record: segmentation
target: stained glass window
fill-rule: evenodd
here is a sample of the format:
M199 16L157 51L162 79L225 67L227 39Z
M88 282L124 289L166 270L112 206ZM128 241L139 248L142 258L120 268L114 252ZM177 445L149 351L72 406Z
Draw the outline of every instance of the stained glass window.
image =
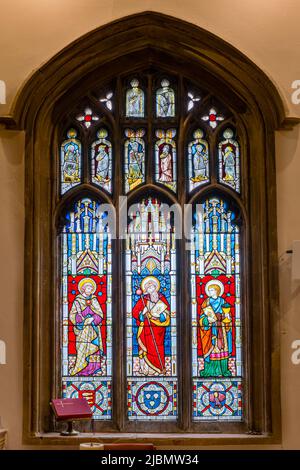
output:
M108 131L102 127L97 133L97 140L92 144L91 155L91 166L92 182L98 186L104 189L110 193L112 192L112 146L110 141L108 138Z
M105 104L106 108L110 110L110 112L113 108L113 104L112 100L113 96L113 92L107 92L105 96L99 99L100 102Z
M135 117L139 118L144 117L145 111L145 105L144 100L145 102L144 92L139 86L139 82L137 79L133 79L130 83L131 87L126 94L126 117Z
M194 225L193 229L194 241L191 253L191 293L192 315L192 360L193 382L193 420L241 420L243 415L242 408L242 364L241 341L241 303L240 280L240 239L239 228L236 222L236 215L225 201L217 197L212 197L197 205L194 215Z
M61 259L59 275L61 279L61 377L58 397L87 397L97 421L97 430L116 430L116 426L132 431L146 420L151 421L151 429L158 430L162 420L172 430L181 430L181 419L200 430L203 421L241 421L245 419L243 383L248 381L243 372L241 334L240 223L239 210L232 208L228 189L225 201L220 195L224 185L240 193L240 148L230 112L221 103L215 108L213 96L183 78L161 79L162 74L149 69L133 78L119 77L92 90L70 113L67 136L59 146L61 175L60 197L70 190L68 197L62 198L59 219L64 221L60 235ZM185 240L175 240L180 229L186 235L186 227L177 223L173 210L176 205L184 216L188 201L193 201L193 239L191 252L185 249ZM109 227L109 211L116 205L122 207L117 215L120 236L125 225L126 240L118 239ZM191 392L183 396L181 378L185 384L192 383ZM112 318L114 318L114 336L118 342L112 343ZM97 194L109 205L104 207L97 199ZM116 276L112 277L112 255L114 259ZM124 222L122 210L127 203L128 208ZM191 323L181 324L182 318L191 318ZM120 401L111 403L116 393ZM236 194L234 207L239 207ZM91 101L93 110L85 105Z
M202 120L208 123L212 129L215 129L219 123L219 122L224 120L224 118L222 115L218 114L217 110L215 108L211 108L208 113L202 116Z
M66 224L62 230L61 239L62 264L61 283L62 347L62 389L63 397L70 398L86 398L93 411L93 418L97 420L111 420L112 341L112 318L111 299L112 293L111 254L111 238L108 226L106 222L107 213L101 211L101 204L89 198L83 198L75 203L70 211L66 215Z
M67 134L67 139L61 145L60 157L61 167L61 194L63 194L70 189L77 185L81 183L81 142L77 138L77 131L74 129L70 129Z
M190 92L188 94L187 106L187 110L189 111L193 109L195 105L195 103L199 102L202 99L198 96L195 96L194 93Z
M99 116L93 113L93 112L90 108L86 108L84 111L84 113L80 114L76 119L86 128L88 129L91 125L98 121L99 121Z
M235 139L233 130L227 127L222 134L223 138L219 144L219 181L229 186L238 192L240 191L240 159L239 144Z
M157 140L155 146L155 154L156 158L155 165L155 175L156 181L164 185L176 193L177 184L176 182L177 178L176 171L176 144L174 138L176 135L176 129L169 129L165 131L163 130L157 130L156 133Z
M156 93L156 117L175 117L175 94L174 90L170 86L170 82L166 79L161 80L161 88L158 89Z
M177 415L177 357L176 334L176 255L175 234L166 205L164 205L155 198L150 197L135 205L135 211L131 212L126 249L126 310L127 356L128 405L128 416L130 420L175 420Z
M145 143L143 137L146 134L144 129L135 130L131 129L125 129L125 135L127 138L124 145L124 164L125 188L125 192L127 193L138 186L145 181Z
M188 145L188 163L189 185L189 192L200 186L208 182L209 182L209 149L208 142L204 138L204 133L201 129L197 129L193 134L193 139Z

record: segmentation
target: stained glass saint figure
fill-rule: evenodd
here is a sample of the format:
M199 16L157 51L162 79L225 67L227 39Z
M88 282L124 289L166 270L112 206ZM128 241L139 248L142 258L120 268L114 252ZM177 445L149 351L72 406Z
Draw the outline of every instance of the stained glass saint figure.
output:
M241 322L240 245L239 227L236 222L237 216L227 202L215 196L213 196L196 205L194 212L194 224L190 266L191 278L192 345L193 397L193 416L195 420L215 419L225 421L242 419L242 353Z
M170 421L177 419L177 347L176 308L176 267L177 259L174 221L170 216L169 206L155 198L150 196L132 205L128 210L128 236L126 240L125 260L126 294L126 343L127 399L129 420L141 420L145 419Z
M219 144L219 177L220 181L234 189L239 192L240 190L240 165L239 146L238 142L234 138L234 133L232 129L228 128L223 133L223 139Z
M156 131L156 136L160 138L156 143L155 149L156 155L156 181L157 181L163 184L173 191L176 191L176 146L175 142L173 138L176 134L176 129L170 129L166 131L162 130Z
M131 129L125 129L125 135L130 138L125 141L125 191L126 193L130 191L145 181L145 145L144 141L142 137L146 132L142 129L135 131Z
M98 153L95 158L98 164L97 165L96 176L99 180L100 181L107 181L108 177L109 165L109 157L107 149L103 146L99 146Z
M100 129L97 133L98 140L92 144L92 156L91 160L92 170L92 179L93 183L94 183L110 192L112 191L112 149L111 142L107 139L108 133L106 129Z
M131 89L127 90L126 97L126 117L144 117L144 94L143 90L139 86L139 82L137 79L133 79L130 83Z
M150 376L157 373L165 375L166 371L165 362L165 335L166 329L170 324L170 307L168 302L164 295L160 291L160 282L156 277L152 276L145 277L141 284L141 288L139 291L140 297L133 309L133 317L136 321L138 326L137 336L137 340L139 347L139 358L140 364L139 371L141 375Z
M200 331L200 339L202 352L204 359L204 368L200 373L200 377L230 377L231 373L228 367L228 360L232 352L232 323L230 313L231 306L227 304L222 296L224 292L224 286L219 280L211 280L206 285L205 291L208 297L203 302L201 306L201 312L199 321Z
M100 326L103 319L103 313L101 307L95 294L96 288L96 284L94 280L90 278L84 278L79 282L78 287L80 294L75 297L70 313L70 319L74 327L74 331L76 338L76 361L73 369L71 373L72 376L92 376L101 370L101 357L103 354L103 346Z
M62 143L61 148L61 193L63 194L69 189L79 184L81 180L81 145L80 140L76 139L77 133L75 129L70 129L67 134L68 139Z
M98 201L85 197L73 203L65 217L66 222L61 234L61 319L62 339L61 356L62 354L61 370L62 398L86 398L93 412L93 420L108 420L112 418L111 407L112 347L112 268L111 235L108 219L108 213L102 211L102 204Z
M189 189L190 191L203 184L209 181L209 154L208 145L207 141L203 139L204 134L202 130L199 129L194 132L193 136L195 140L191 141L188 146L188 155L189 177Z
M172 163L172 152L169 145L165 144L162 148L160 155L160 181L163 182L172 182L173 180Z
M235 179L235 156L231 148L229 146L225 148L224 153L224 171L225 173L224 180L233 182Z
M158 89L156 93L156 113L157 117L175 117L175 93L169 82L166 78L161 83L161 88Z

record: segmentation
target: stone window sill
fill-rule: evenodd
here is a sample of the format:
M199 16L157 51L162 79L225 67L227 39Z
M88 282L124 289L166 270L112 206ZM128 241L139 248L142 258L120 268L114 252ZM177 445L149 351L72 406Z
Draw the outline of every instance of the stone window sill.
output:
M203 434L181 433L87 433L82 433L75 437L62 436L58 433L36 433L24 441L24 444L47 446L57 446L66 445L78 448L80 443L87 442L116 443L151 443L163 449L166 446L171 447L217 446L221 446L260 445L264 446L269 445L279 445L281 442L280 437L266 434Z

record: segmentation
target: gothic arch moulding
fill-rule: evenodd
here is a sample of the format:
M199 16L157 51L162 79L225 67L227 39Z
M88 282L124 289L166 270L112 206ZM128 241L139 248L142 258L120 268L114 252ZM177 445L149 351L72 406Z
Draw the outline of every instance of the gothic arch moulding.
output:
M252 272L248 285L255 294L255 308L252 300L248 307L249 311L258 311L264 327L255 330L250 317L248 326L256 335L252 345L247 345L252 351L252 366L255 370L253 381L248 382L253 398L252 408L248 410L251 437L242 434L235 437L209 437L205 435L173 434L174 442L197 443L246 443L278 442L280 438L279 378L278 291L276 221L276 187L274 141L274 131L285 124L284 107L275 86L261 70L238 50L214 35L198 27L175 18L152 12L145 12L118 20L92 31L68 46L32 75L17 97L10 116L0 120L8 128L25 129L26 136L26 230L24 346L25 362L24 415L24 436L26 442L37 443L37 437L51 429L49 414L49 402L51 386L51 363L55 358L55 336L53 332L41 339L41 331L52 331L54 305L51 301L51 287L56 281L52 258L55 242L56 229L53 217L56 203L53 189L54 171L51 158L53 146L58 140L57 129L68 108L81 98L99 81L106 82L124 71L128 74L144 69L155 67L172 72L180 73L192 81L199 80L206 89L215 93L238 119L239 132L243 136L247 181L244 181L245 198L249 208L246 240ZM165 442L163 435L149 437L150 441ZM59 438L47 437L49 443L59 443ZM125 433L123 438L130 439Z

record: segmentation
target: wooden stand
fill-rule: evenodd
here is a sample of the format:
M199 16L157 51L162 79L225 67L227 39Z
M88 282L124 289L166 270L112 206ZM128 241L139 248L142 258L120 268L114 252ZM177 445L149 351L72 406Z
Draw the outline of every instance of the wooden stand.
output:
M67 429L60 433L61 436L76 436L80 433L73 428L73 422L75 421L92 420L92 412L88 403L85 398L77 398L73 399L52 399L50 405L54 412L57 422L67 422Z
M65 436L75 436L79 434L79 432L74 429L73 426L73 420L69 420L71 421L67 421L67 426L68 424L67 430L61 432L60 435Z

